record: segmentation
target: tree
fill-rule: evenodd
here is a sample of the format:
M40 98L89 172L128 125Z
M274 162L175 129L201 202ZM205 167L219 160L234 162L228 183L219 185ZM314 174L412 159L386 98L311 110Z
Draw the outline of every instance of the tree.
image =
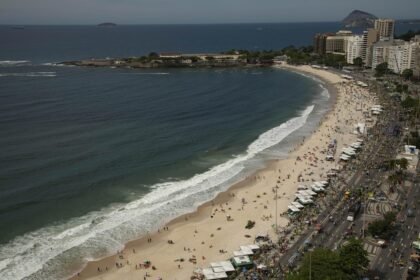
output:
M382 76L388 72L388 64L387 62L383 62L385 63L378 64L375 69L376 73L375 75L378 77Z
M363 245L361 241L353 238L339 250L339 255L342 268L345 273L354 277L353 279L357 279L361 272L366 269L369 264L368 254L366 250L364 250Z
M357 57L353 59L353 64L358 67L361 68L363 65L363 59L361 57Z
M346 59L344 55L332 54L326 54L324 58L324 64L328 66L337 67L341 67L346 65Z
M385 213L383 219L376 220L369 224L368 228L368 232L373 236L378 236L381 238L387 239L391 236L393 228L393 224L397 215L393 212L387 212L389 213Z
M150 58L154 59L159 58L159 54L155 52L151 52L150 54L149 52L149 58Z
M402 170L406 170L408 167L408 160L406 158L402 158L398 160L397 159L397 164L398 164L400 169Z
M405 69L404 71L403 69L402 76L403 76L405 80L410 80L413 76L413 70L411 69Z
M316 248L314 251L306 253L303 262L301 266L295 273L291 273L287 278L289 280L307 280L310 273L311 275L311 279L316 280L324 280L343 279L347 279L341 268L340 258L338 253L324 248Z

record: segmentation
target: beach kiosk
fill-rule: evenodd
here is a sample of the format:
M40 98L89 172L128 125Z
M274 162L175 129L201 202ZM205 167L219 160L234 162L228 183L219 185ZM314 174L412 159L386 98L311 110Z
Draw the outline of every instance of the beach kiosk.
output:
M253 267L253 263L249 257L250 256L236 256L231 259L231 261L232 263L235 268L251 268Z

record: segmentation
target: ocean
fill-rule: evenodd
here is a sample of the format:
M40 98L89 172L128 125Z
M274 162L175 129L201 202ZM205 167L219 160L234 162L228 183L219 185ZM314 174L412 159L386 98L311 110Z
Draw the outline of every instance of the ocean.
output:
M264 165L267 160L284 157L295 141L311 132L328 109L330 97L321 81L295 73L270 68L228 69L173 69L143 70L96 68L58 67L54 63L72 59L139 56L151 52L217 52L232 49L277 49L290 45L298 46L311 44L313 33L338 30L340 23L295 23L289 24L177 25L121 26L106 29L92 26L29 26L22 30L0 25L0 147L0 279L60 279L69 276L87 261L104 256L122 248L124 243L156 229L175 217L190 211ZM400 33L414 26L397 27Z

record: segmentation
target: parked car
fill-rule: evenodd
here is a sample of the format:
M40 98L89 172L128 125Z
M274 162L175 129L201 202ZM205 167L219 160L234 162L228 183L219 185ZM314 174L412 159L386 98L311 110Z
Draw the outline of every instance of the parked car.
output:
M408 209L407 212L407 217L414 217L415 215L414 211L412 209Z

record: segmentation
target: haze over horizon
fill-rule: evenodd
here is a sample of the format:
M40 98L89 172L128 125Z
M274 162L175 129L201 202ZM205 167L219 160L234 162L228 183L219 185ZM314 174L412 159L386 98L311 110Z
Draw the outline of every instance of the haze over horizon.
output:
M120 24L191 24L277 22L314 22L341 21L348 13L356 9L368 12L380 17L386 17L398 19L415 19L419 17L420 1L416 0L390 0L374 1L356 0L345 2L333 0L305 0L266 0L262 3L254 0L215 0L211 1L187 0L77 0L70 1L62 0L41 0L37 1L29 0L3 0L0 6L0 24L95 24L103 22L114 22Z

